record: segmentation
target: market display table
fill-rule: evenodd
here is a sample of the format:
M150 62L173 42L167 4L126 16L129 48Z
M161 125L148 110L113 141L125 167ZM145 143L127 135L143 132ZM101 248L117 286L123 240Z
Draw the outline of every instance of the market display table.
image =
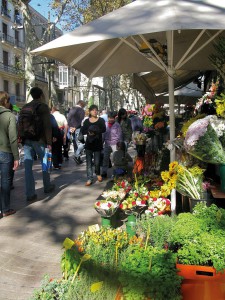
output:
M220 189L220 185L218 184L219 185L214 185L210 187L210 188L213 198L224 199L225 199L225 192L222 192Z

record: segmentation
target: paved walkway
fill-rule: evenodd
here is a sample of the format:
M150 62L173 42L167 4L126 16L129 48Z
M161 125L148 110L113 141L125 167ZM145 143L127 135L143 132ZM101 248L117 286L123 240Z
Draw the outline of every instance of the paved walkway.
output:
M53 170L51 176L52 182L56 185L56 189L52 194L48 195L44 194L41 176L41 170L37 161L34 168L36 183L36 191L38 196L38 200L28 205L26 201L24 190L24 170L23 166L15 173L14 184L15 188L11 194L12 208L17 210L17 214L0 219L0 300L26 300L30 299L34 289L40 286L40 282L45 274L49 274L52 277L58 278L61 276L60 263L60 259L63 252L62 243L66 237L74 238L78 234L92 224L100 223L100 217L92 206L107 184L106 180L101 183L97 182L89 187L85 187L86 177L85 163L77 166L71 157L69 161L64 163L62 170Z

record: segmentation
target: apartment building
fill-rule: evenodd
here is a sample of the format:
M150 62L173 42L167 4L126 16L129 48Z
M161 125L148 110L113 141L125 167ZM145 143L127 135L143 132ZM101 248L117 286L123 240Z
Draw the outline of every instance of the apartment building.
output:
M25 61L25 56L26 38L23 25L23 16L19 7L15 7L10 1L4 0L0 0L1 9L0 22L0 90L3 90L9 93L11 103L22 107L26 101ZM36 85L43 89L46 99L52 99L53 95L62 106L72 106L79 100L79 96L75 96L71 91L80 84L78 83L80 76L78 72L72 68L66 66L54 60L49 60L42 57L35 57L33 60L33 70L35 77L35 85ZM47 19L30 6L31 18L34 30L38 39L43 39L44 43L48 42L62 35L63 32Z
M12 5L9 1L1 0L0 32L0 90L3 90L9 93L11 100L13 104L17 102L21 104L25 102L25 91L24 68L24 52L25 48L24 31L19 29L23 28L22 27L23 19L20 11Z

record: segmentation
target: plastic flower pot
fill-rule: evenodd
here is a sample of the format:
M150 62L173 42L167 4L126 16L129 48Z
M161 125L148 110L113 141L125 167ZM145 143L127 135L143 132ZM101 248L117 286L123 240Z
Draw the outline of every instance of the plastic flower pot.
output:
M220 187L222 192L225 192L225 164L221 164L219 167L220 177Z
M129 214L126 222L126 230L128 234L129 237L134 237L132 236L136 235L135 224L136 226L136 216L132 214L130 216Z
M101 216L101 226L104 227L110 227L111 225L111 217L107 217Z
M225 273L217 273L215 269L216 268L205 266L204 266L176 264L176 268L178 269L178 275L182 276L183 278L182 286L181 287L182 299L185 300L216 299L225 299Z

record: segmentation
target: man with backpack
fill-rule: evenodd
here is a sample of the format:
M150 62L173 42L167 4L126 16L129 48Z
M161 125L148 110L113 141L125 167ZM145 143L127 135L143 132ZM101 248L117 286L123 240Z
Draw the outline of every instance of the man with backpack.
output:
M52 148L52 129L50 117L50 111L48 106L45 102L45 98L42 90L38 87L34 87L30 89L30 94L34 100L24 105L20 112L18 122L18 128L19 136L24 146L24 157L25 177L25 181L27 201L33 201L37 199L37 195L35 193L35 182L32 169L33 165L34 153L36 152L39 158L42 162L45 152L45 148L48 148L50 152ZM53 191L56 186L50 183L50 175L48 171L42 170L44 190L45 193L49 193Z

